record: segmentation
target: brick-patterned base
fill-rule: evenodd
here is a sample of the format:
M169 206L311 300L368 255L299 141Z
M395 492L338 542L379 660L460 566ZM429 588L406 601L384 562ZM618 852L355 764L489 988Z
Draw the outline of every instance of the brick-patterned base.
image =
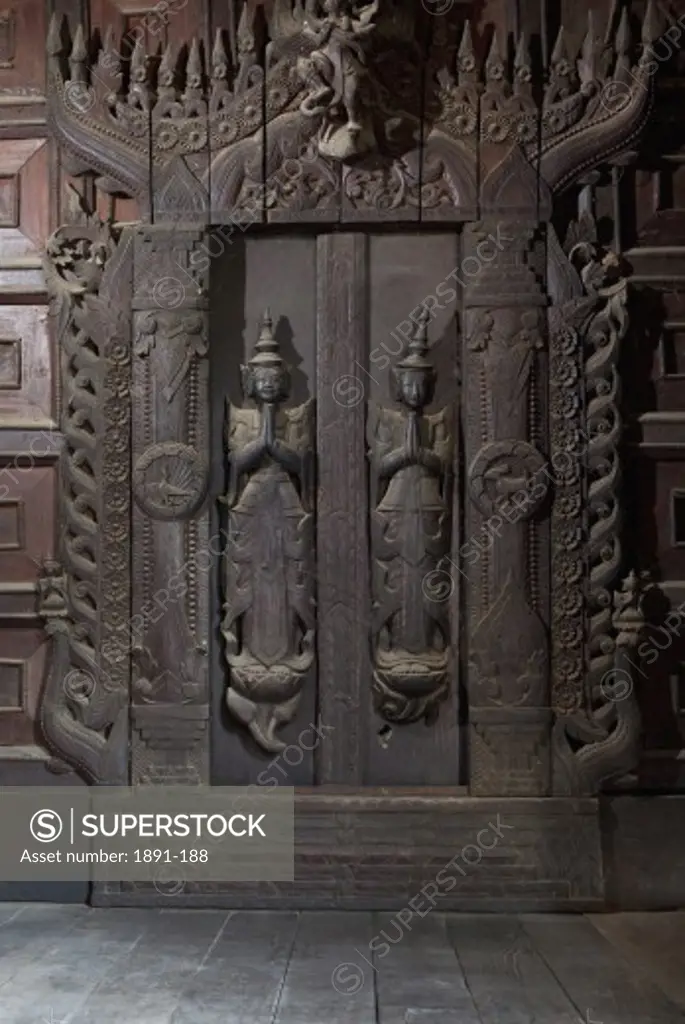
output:
M551 911L600 909L604 896L598 805L594 799L473 798L454 791L441 795L423 792L354 795L298 793L296 808L296 880L290 883L220 883L170 886L174 895L160 894L153 886L130 883L94 887L94 905L242 908L398 910L412 902L417 914L429 906L420 890L427 889L438 909L474 911Z

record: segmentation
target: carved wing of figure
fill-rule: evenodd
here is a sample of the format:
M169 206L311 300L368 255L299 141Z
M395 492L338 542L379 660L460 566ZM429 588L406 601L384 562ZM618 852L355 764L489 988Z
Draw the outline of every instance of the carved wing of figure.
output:
M369 448L369 457L374 465L379 465L389 453L401 447L403 443L406 423L406 414L390 409L371 401L368 408L367 429L367 440Z
M427 431L428 445L443 463L448 465L451 461L453 444L452 431L452 417L450 408L446 407L436 413L424 416Z
M226 447L230 457L228 494L221 501L233 505L237 497L240 477L240 455L244 453L247 446L258 438L260 430L260 415L257 409L243 409L227 403L225 427L225 433Z
M315 482L313 447L314 429L314 412L315 406L314 399L310 399L298 407L282 410L283 418L283 433L286 446L298 454L301 460L301 497L304 506L307 510L313 501Z
M259 435L260 419L258 410L252 409L245 409L229 404L227 409L226 432L226 441L229 452L238 452Z
M304 454L310 447L313 433L314 407L314 399L310 399L301 405L293 408L283 409L284 421L284 440L289 447L300 454Z

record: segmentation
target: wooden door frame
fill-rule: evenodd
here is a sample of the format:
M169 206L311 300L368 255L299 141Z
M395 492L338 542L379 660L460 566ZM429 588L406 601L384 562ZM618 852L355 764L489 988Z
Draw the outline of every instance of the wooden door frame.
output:
M589 42L580 86L559 42L552 56L543 97L532 88L534 66L521 48L511 68L494 42L484 62L477 60L468 27L420 49L408 4L402 32L380 19L367 45L407 79L395 99L397 141L382 135L388 91L382 71L345 82L364 130L355 135L326 104L311 117L312 82L321 61L297 25L272 24L272 48L241 53L234 92L227 90L219 41L213 76L205 85L198 47L188 47L184 92L161 76L155 93L141 40L134 46L128 85L104 48L93 60L78 29L67 59L61 22L54 20L48 41L51 133L103 192L137 198L143 219L136 225L91 222L57 232L49 242L46 267L56 305L63 364L62 553L44 576L42 611L54 648L40 719L46 739L60 757L94 783L209 782L207 573L190 564L182 585L192 617L187 686L159 688L137 668L129 639L131 618L144 616L160 540L193 553L208 539L208 515L202 504L203 454L208 445L206 361L194 360L178 402L153 423L145 374L170 373L170 338L208 337L208 250L213 230L233 234L249 225L329 223L330 271L354 258L354 240L365 225L450 225L461 234L463 258L481 266L462 290L467 534L472 538L498 521L487 556L465 576L470 792L333 792L328 786L359 786L355 730L345 728L321 751L322 791L298 794L298 855L311 874L270 895L262 888L187 893L188 904L392 906L474 834L499 815L516 819L512 840L502 837L502 855L519 863L511 889L495 864L443 904L470 907L519 892L522 907L583 906L601 900L602 884L596 797L604 781L631 769L639 730L630 659L640 628L636 580L623 577L620 537L618 353L626 327L626 280L619 263L597 245L587 213L589 184L579 191L578 215L564 249L554 226L557 196L634 143L650 112L654 13L649 3L642 52L633 67L618 33L613 72L600 70L596 39ZM175 523L150 511L144 471L154 458L184 463L198 500ZM367 512L352 508L347 518L353 563L330 562L325 572L367 573ZM491 479L538 479L536 495L504 524ZM322 335L361 316L360 296L329 288L330 301L318 309ZM163 902L163 895L121 886L97 895L102 902ZM391 871L378 849L377 818L407 854ZM359 708L369 672L364 652L344 680ZM367 598L352 586L341 600L352 621L365 621ZM333 367L338 375L348 373L358 355L352 330ZM485 260L482 244L502 232L513 240ZM427 84L418 115L412 106L417 80ZM363 410L349 436L364 445ZM319 410L319 431L336 425L325 406ZM356 865L350 885L337 870L347 861ZM341 502L348 494L344 473L334 488ZM571 870L568 850L584 867Z

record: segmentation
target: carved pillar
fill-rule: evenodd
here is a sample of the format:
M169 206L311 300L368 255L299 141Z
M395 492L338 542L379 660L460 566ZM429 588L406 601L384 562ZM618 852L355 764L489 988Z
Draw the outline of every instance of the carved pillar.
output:
M130 322L133 238L91 218L85 226L60 229L47 244L46 272L52 299L61 363L63 451L60 462L60 565L53 563L45 566L39 609L53 640L52 659L41 708L41 727L47 743L59 756L94 783L124 785L128 783L128 721L130 654L127 638L130 613Z
M465 452L468 475L467 543L468 585L468 638L471 791L478 795L546 795L550 786L549 741L551 722L548 688L548 582L545 570L545 537L541 537L535 520L548 491L544 445L546 351L543 230L533 221L491 222L470 226L465 233L464 268L472 261L479 269L464 292L465 320L463 359L467 412Z
M603 252L597 244L596 228L591 216L584 212L571 226L564 254L554 232L550 230L550 283L556 301L550 316L551 340L550 421L551 460L556 482L552 514L553 545L552 704L557 717L553 734L553 792L565 795L596 794L604 782L628 772L637 759L640 719L635 690L635 652L642 623L640 586L632 574L621 584L624 556L621 543L621 465L619 448L622 431L619 366L620 347L627 331L627 283L620 260L613 252Z
M133 783L205 783L209 782L208 683L209 565L222 549L220 537L210 538L207 502L209 437L207 285L209 265L204 230L180 226L139 227L135 236L135 290L133 300L133 420L132 443L133 538L132 553L133 595L130 641L133 656L131 761Z

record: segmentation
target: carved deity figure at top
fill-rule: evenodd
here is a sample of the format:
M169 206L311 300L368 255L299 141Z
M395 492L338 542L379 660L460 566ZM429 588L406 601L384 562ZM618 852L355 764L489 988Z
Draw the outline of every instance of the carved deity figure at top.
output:
M362 93L363 83L368 76L368 63L364 45L366 39L376 27L374 19L378 11L380 0L374 0L356 14L355 8L359 6L350 0L323 0L324 19L307 18L304 29L313 38L315 47L308 58L303 58L298 65L300 73L311 90L301 105L302 112L309 117L324 116L324 124L319 140L319 149L322 155L338 160L344 160L359 156L375 147L375 137L373 127L364 108Z

